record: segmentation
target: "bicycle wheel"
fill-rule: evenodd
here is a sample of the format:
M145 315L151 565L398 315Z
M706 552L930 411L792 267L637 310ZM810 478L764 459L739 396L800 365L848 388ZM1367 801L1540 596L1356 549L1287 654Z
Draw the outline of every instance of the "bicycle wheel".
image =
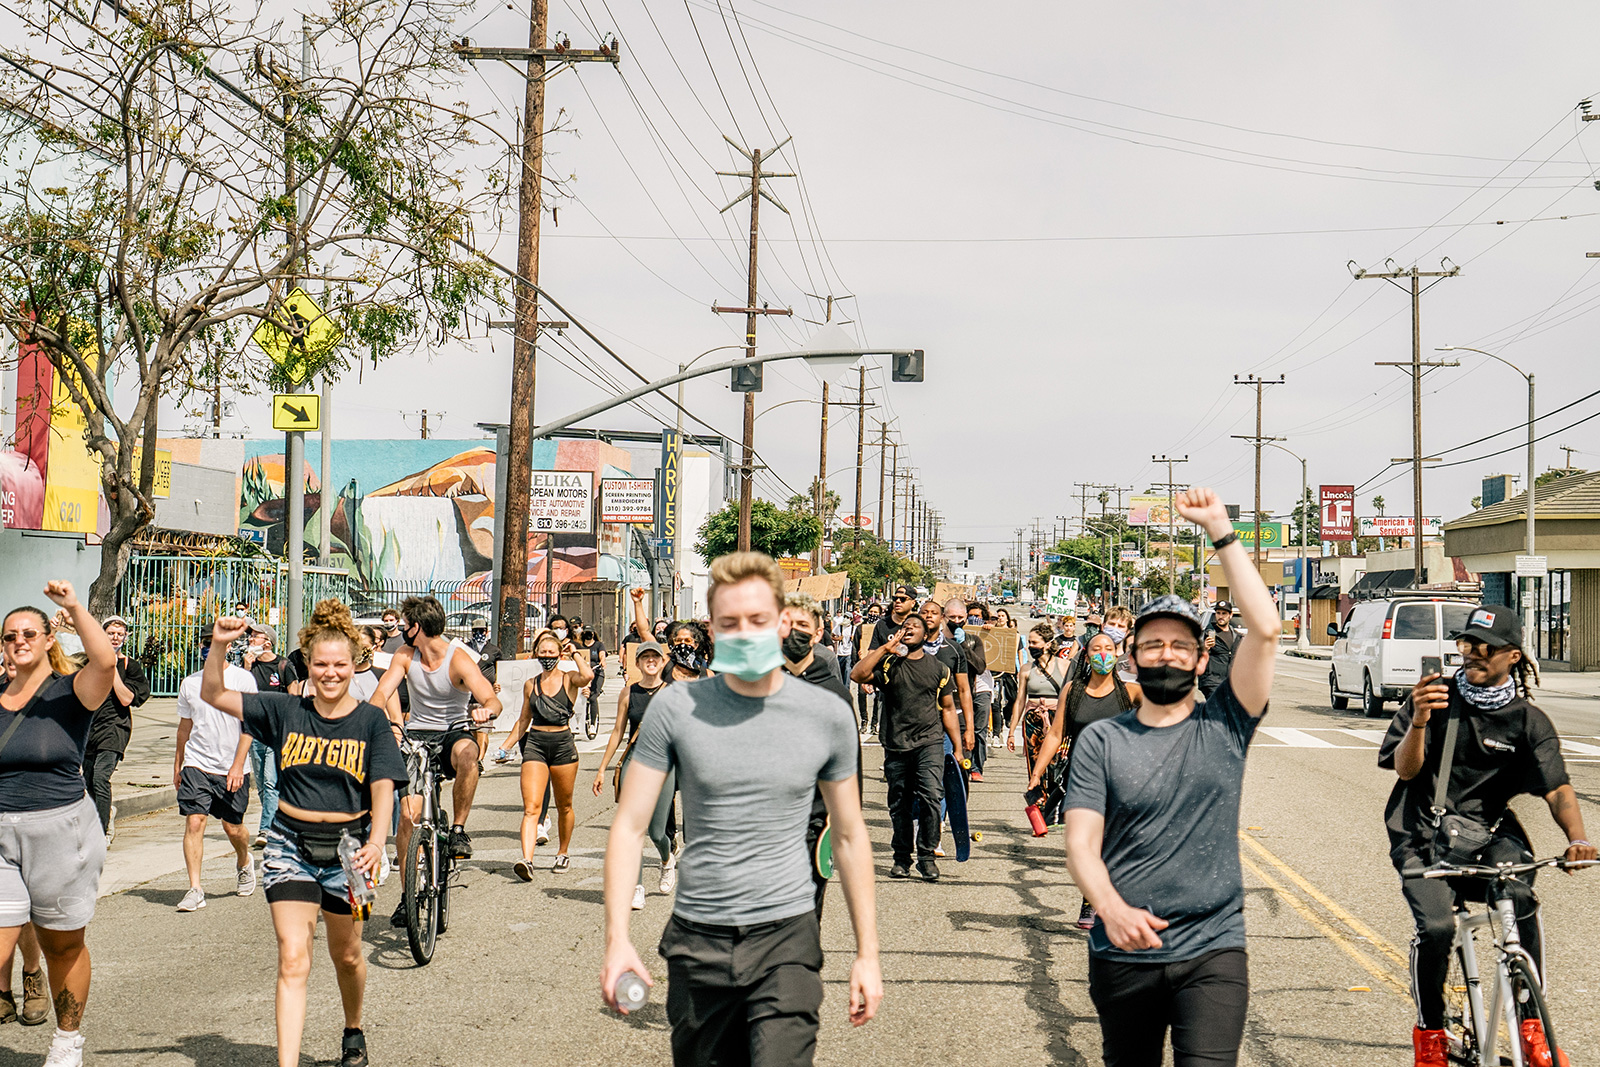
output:
M420 967L431 961L436 945L438 930L438 896L435 885L437 845L432 828L420 826L414 829L407 847L404 875L404 897L407 935L411 954Z
M1556 1034L1542 988L1527 961L1518 957L1512 957L1507 961L1512 981L1513 994L1520 1006L1521 1018L1538 1018L1542 1024L1552 1063L1562 1063ZM1527 998L1525 1004L1521 996L1525 993Z
M1481 1049L1478 1042L1474 1007L1468 996L1469 987L1462 964L1461 951L1457 949L1451 952L1449 969L1445 986L1446 1022L1450 1061L1470 1067L1479 1067L1482 1063Z
M437 915L437 932L442 935L447 929L449 920L450 880L457 862L450 855L447 835L441 835L435 850L439 867L436 883Z

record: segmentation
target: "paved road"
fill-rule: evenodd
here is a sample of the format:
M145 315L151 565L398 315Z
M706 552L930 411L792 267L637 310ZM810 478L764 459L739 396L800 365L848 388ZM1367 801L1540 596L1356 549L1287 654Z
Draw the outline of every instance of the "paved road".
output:
M1243 1062L1253 1065L1406 1064L1412 1015L1405 984L1406 912L1387 858L1380 814L1391 780L1374 766L1378 723L1327 708L1324 664L1282 658L1272 708L1252 751L1241 826L1254 990ZM1003 756L972 795L973 822L985 834L967 865L946 862L943 884L879 881L879 913L888 993L880 1019L856 1032L844 1025L844 978L851 942L845 911L834 902L824 920L828 988L819 1064L1100 1064L1097 1026L1085 986L1085 936L1071 926L1080 901L1065 872L1060 837L1030 838L1021 809L1022 760ZM511 874L518 806L514 773L495 767L485 779L473 821L477 851L455 899L455 923L430 967L413 967L401 933L370 923L367 1026L375 1062L383 1067L544 1062L605 1065L666 1062L667 1037L660 997L628 1021L607 1014L595 990L600 954L600 863L612 804L582 794L572 870L521 884ZM108 867L107 890L89 937L97 968L85 1029L93 1061L121 1065L272 1065L273 941L264 900L216 896L201 913L180 916L172 909L184 890L176 814L157 813L125 821ZM1554 1002L1574 1064L1600 1057L1600 955L1589 917L1600 875L1543 880ZM1571 771L1592 829L1600 825L1600 702L1551 700L1560 726L1576 738ZM341 1023L330 967L320 959L313 972L307 1060L332 1061ZM0 1067L40 1062L50 1030L0 1026ZM867 805L881 868L889 830L876 748L868 748ZM669 910L668 900L653 893L633 932L647 962ZM1543 854L1556 849L1560 836L1538 801L1518 804ZM223 892L231 867L218 834L206 872L208 887ZM399 895L397 879L379 892L385 916ZM579 782L591 777L598 755L589 751Z

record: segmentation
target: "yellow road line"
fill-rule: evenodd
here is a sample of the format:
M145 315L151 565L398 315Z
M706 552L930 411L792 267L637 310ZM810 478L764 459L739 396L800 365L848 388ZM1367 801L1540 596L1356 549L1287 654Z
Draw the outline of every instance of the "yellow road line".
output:
M1364 953L1344 934L1335 928L1248 857L1240 856L1242 864L1297 912L1316 930L1351 957L1354 961L1375 978L1382 982L1393 994L1410 1003L1409 987Z
M1261 842L1251 835L1241 832L1238 836L1264 860L1358 935L1366 939L1375 948L1405 971L1409 972L1409 957L1320 890L1267 849Z

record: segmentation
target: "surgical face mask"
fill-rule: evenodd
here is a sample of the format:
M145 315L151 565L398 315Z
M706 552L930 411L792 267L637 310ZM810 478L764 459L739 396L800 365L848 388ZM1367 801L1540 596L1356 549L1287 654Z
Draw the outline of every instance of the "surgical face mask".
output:
M557 666L559 662L559 657L549 656L540 656L538 659L543 671L553 671Z
M1138 664L1136 668L1138 682L1145 696L1155 705L1171 705L1179 702L1191 692L1196 685L1198 673L1194 668L1188 669L1168 664L1149 666Z
M557 637L564 639L567 637L568 631L566 627L553 627L552 630Z
M1117 655L1113 652L1097 652L1090 655L1089 660L1091 668L1095 673L1103 675L1111 673L1117 663Z
M798 663L808 655L812 647L811 636L797 628L792 628L787 636L782 640L782 651L784 656L789 662Z
M1099 631L1103 633L1114 641L1120 644L1127 637L1127 632L1125 628L1107 624Z
M712 669L717 672L731 674L747 682L755 682L781 666L783 655L775 628L770 630L717 634Z

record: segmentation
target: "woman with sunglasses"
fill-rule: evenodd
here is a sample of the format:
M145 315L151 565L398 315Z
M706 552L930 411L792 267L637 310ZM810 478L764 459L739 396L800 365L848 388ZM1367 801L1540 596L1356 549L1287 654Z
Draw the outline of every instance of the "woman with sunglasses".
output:
M263 883L279 947L275 1009L279 1067L298 1067L306 1015L307 987L319 917L326 930L329 954L337 974L344 1019L340 1067L368 1067L365 1037L361 1027L366 969L362 938L363 917L356 916L340 848L347 833L359 843L351 867L375 881L391 823L396 784L409 778L395 738L397 728L378 707L358 699L349 689L361 643L347 607L335 599L320 601L298 639L309 669L303 695L267 692L242 694L226 688L224 667L226 647L248 630L245 621L227 616L216 621L202 682L203 701L242 720L247 733L263 741L276 756L280 800L263 855Z
M72 621L88 663L75 671L58 642L49 615L34 606L15 609L5 616L0 636L13 675L0 693L0 958L10 962L23 926L31 921L43 950L50 992L56 1010L57 1026L46 1062L51 1067L76 1067L83 1062L82 1015L90 984L91 966L83 935L93 915L107 843L80 769L95 713L111 692L116 676L117 654L104 630L78 599L69 581L50 581L43 592Z
M668 682L665 676L667 661L660 645L652 641L639 643L634 654L634 663L640 674L639 681L628 685L619 695L615 723L592 786L593 795L600 796L603 787L605 771L620 746L622 753L615 779L615 792L619 797L632 751L649 704ZM674 846L675 835L668 832L676 775L669 771L651 820L648 833L660 856L662 867L659 889L662 894L671 893L676 884L676 864L678 851ZM641 856L640 873L633 899L633 910L642 910L646 895L642 880L644 863Z
M548 785L553 786L558 822L558 851L552 868L555 873L565 872L570 866L568 851L575 824L573 797L579 760L570 725L576 697L594 679L588 655L579 655L572 641L559 639L553 631L543 631L534 638L534 652L542 671L524 684L522 712L500 748L507 751L520 742L522 758L520 780L524 811L520 829L521 858L514 864L514 873L525 882L532 880L532 859L537 843L541 804Z

